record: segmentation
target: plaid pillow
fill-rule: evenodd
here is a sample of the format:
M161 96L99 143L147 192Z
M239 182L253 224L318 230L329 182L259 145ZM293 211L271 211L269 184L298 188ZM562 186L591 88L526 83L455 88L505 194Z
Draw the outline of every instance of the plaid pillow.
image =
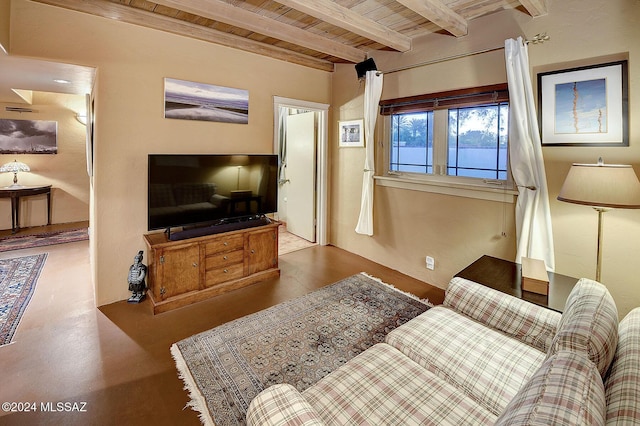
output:
M322 426L324 424L314 409L309 404L296 388L289 384L278 384L268 388L260 393L257 397L252 400L248 409L246 418L247 426L274 426L278 425L301 426Z
M171 184L151 184L149 188L149 207L152 208L167 207L171 207L176 205L172 189Z
M565 308L558 326L558 331L548 353L548 357L561 350L584 351L596 365L600 373L604 377L614 356L618 340L618 312L612 297L604 285L592 280L581 278L568 297Z
M176 201L178 205L185 205L206 202L210 202L212 197L215 193L216 189L216 185L212 183L185 183L183 184L175 184L174 188Z
M586 425L603 425L605 413L605 398L602 380L593 362L588 359L585 353L578 353L567 351L561 351L548 358L524 387L518 393L508 405L495 424L496 426L515 425L565 426Z
M529 345L546 353L556 333L558 323L561 317L559 313L533 304L463 278L454 277L450 282L446 292L446 296L443 304L490 327L506 333Z
M636 425L640 424L640 308L635 308L619 323L619 341L612 364L605 381L605 387L607 407L607 425L613 426Z

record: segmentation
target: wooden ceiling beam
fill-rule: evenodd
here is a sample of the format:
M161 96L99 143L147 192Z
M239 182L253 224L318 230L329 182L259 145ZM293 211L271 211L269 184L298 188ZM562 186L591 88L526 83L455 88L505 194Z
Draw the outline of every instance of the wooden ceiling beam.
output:
M536 17L548 14L547 0L519 0L523 6L529 13L532 17Z
M174 34L233 48L324 71L333 72L335 67L332 62L295 52L285 49L205 27L176 19L104 0L33 0L33 1L105 18L112 19Z
M355 63L362 61L366 58L366 54L363 50L342 44L313 33L304 30L249 11L220 0L153 0L157 4L178 9L190 13L241 28L317 51Z
M466 19L454 11L440 0L397 0L398 2L442 28L457 37L463 36L468 33L468 23Z
M330 0L277 0L279 3L356 34L375 41L383 45L394 49L401 52L405 52L411 49L411 38L380 24L357 13Z

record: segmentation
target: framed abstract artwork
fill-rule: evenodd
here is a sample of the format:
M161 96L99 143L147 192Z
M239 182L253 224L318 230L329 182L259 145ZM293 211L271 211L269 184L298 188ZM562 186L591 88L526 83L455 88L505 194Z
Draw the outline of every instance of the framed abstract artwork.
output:
M539 116L542 144L554 146L629 146L628 129L628 68L627 60L538 74Z
M363 121L361 118L360 120L342 121L339 122L339 147L364 147L364 138Z

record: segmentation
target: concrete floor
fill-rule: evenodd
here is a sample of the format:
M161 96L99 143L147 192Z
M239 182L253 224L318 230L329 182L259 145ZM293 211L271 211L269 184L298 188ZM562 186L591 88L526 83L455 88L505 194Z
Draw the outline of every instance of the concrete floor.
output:
M89 244L85 241L39 248L0 253L0 259L44 252L49 254L30 304L14 337L14 343L0 348L0 402L14 402L35 404L36 412L8 413L0 411L0 425L200 425L197 414L189 408L185 409L188 397L178 376L169 348L174 342L229 321L304 294L359 272L364 271L404 290L440 303L444 296L444 291L337 248L316 246L280 256L281 277L244 288L189 306L154 316L148 300L138 305L120 302L98 308L94 306L93 286L90 280ZM57 402L68 402L67 407L85 411L41 412L42 403L56 407ZM122 271L122 285L127 286L126 271Z

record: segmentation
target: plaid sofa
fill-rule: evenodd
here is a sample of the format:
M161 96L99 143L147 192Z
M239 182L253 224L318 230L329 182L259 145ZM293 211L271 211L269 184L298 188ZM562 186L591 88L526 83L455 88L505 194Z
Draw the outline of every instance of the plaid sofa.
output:
M432 308L423 314L389 333L385 341L370 348L302 392L285 383L264 389L251 403L247 413L247 425L606 425L640 425L640 307L634 310L618 324L618 313L614 302L606 288L595 281L580 279L569 297L563 314L548 310L456 276L450 283L443 305Z
M222 196L216 193L217 187L215 183L177 183L175 184L151 184L149 188L149 228L153 229L180 224L187 224L207 221L224 217L228 215L228 197Z

